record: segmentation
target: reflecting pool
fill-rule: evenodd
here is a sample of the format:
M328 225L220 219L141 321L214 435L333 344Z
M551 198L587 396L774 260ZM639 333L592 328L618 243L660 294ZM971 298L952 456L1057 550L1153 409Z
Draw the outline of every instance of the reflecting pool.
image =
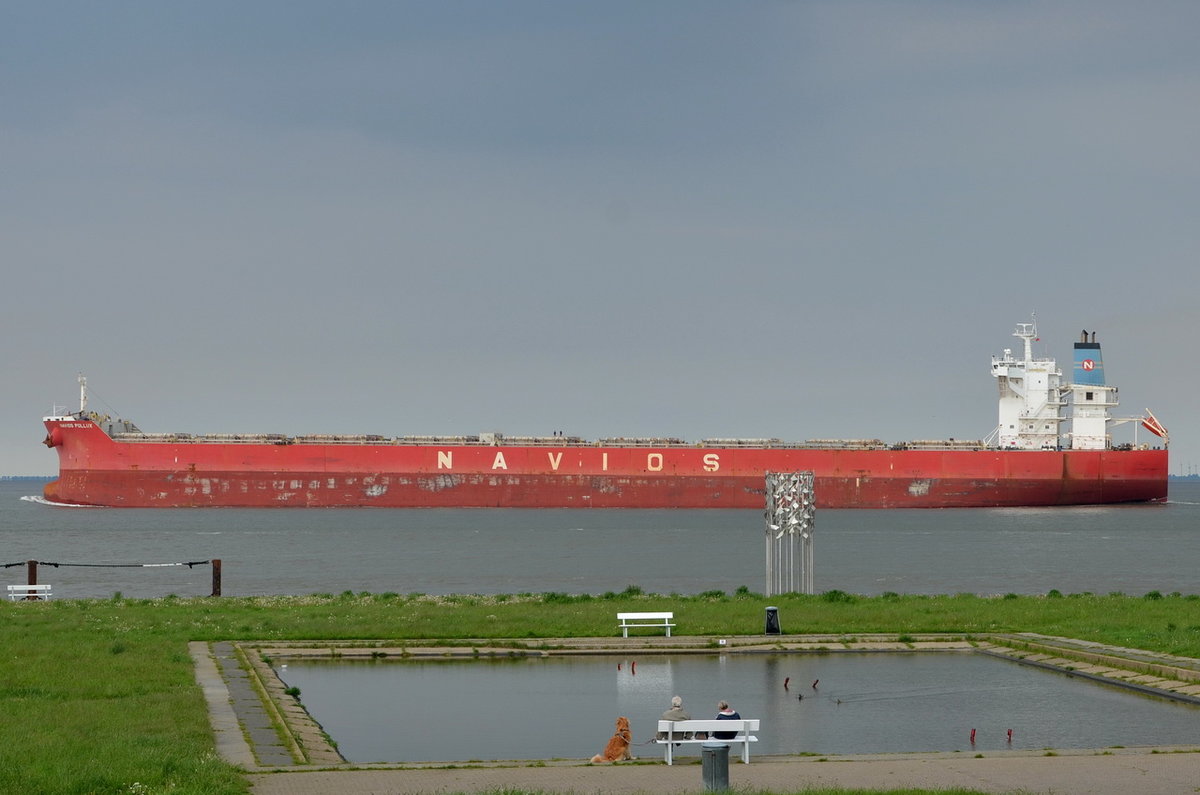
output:
M745 717L763 721L752 755L808 753L834 754L931 751L1107 747L1186 744L1200 739L1200 707L968 652L893 653L840 653L613 656L352 662L275 661L276 670L287 685L300 688L302 702L352 763L516 759L587 758L603 749L619 714L631 718L635 757L661 756L661 750L648 742L672 695L680 695L693 718L714 717L718 699L726 699ZM678 749L698 756L698 745Z

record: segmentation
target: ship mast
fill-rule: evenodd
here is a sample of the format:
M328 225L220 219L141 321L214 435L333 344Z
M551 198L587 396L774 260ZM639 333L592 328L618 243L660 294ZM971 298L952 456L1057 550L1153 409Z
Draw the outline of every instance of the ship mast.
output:
M1032 323L1018 323L1013 335L1023 339L1024 349L1024 362L1033 362L1032 342L1037 339L1036 316L1034 314Z
M87 409L87 397L86 376L79 374L78 377L78 382L80 386L80 404L79 413L81 417L84 415Z

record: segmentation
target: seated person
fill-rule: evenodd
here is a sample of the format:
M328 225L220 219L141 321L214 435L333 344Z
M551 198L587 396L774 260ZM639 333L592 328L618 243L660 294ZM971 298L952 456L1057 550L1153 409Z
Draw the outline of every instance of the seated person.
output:
M680 696L674 696L671 700L671 707L661 715L661 719L671 721L685 721L691 719L689 714L682 707L682 700ZM706 735L702 733L698 737L692 732L684 732L679 735L675 735L677 739L683 739L687 740L696 739L705 739ZM667 733L661 731L657 733L656 739L664 741L667 737Z
M719 711L715 718L719 720L726 719L733 720L740 719L740 714L732 709L727 701L722 700L718 702L718 707ZM737 737L737 732L714 732L712 736L716 739L733 739Z

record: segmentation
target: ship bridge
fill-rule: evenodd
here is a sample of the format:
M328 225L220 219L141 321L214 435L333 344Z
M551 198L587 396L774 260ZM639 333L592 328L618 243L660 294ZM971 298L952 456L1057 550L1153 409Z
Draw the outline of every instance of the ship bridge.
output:
M999 390L999 405L998 444L1001 448L1032 450L1057 449L1059 445L1059 428L1063 420L1063 394L1061 390L1061 374L1053 358L1035 358L1032 351L1032 343L1038 340L1036 323L1019 323L1013 335L1023 340L1024 359L1015 358L1012 349L1005 349L1002 356L992 358L992 375L997 378Z

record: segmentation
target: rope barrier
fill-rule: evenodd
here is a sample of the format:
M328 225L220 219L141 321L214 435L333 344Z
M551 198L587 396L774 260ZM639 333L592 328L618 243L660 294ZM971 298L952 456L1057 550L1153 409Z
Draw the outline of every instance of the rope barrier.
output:
M66 563L62 562L29 560L21 562L0 564L5 569L21 566L29 566L28 581L31 586L38 583L37 570L39 566L59 568L71 567L86 568L165 568L186 567L191 569L197 566L211 566L212 572L212 596L217 597L221 596L221 581L222 563L221 559L159 563Z
M37 565L41 566L66 567L110 567L114 568L137 567L147 568L158 567L179 567L186 566L190 568L195 566L212 564L210 560L170 563L143 563L121 564L79 563L67 563L40 561L32 561ZM28 565L29 561L20 561L20 562L0 564L0 568L9 568Z
M96 567L119 568L140 568L163 567L179 567L186 566L190 568L199 565L209 565L212 560L171 563L113 564L87 563L65 563L40 561L36 563L41 566L66 567ZM5 564L10 565L25 565L23 564Z

